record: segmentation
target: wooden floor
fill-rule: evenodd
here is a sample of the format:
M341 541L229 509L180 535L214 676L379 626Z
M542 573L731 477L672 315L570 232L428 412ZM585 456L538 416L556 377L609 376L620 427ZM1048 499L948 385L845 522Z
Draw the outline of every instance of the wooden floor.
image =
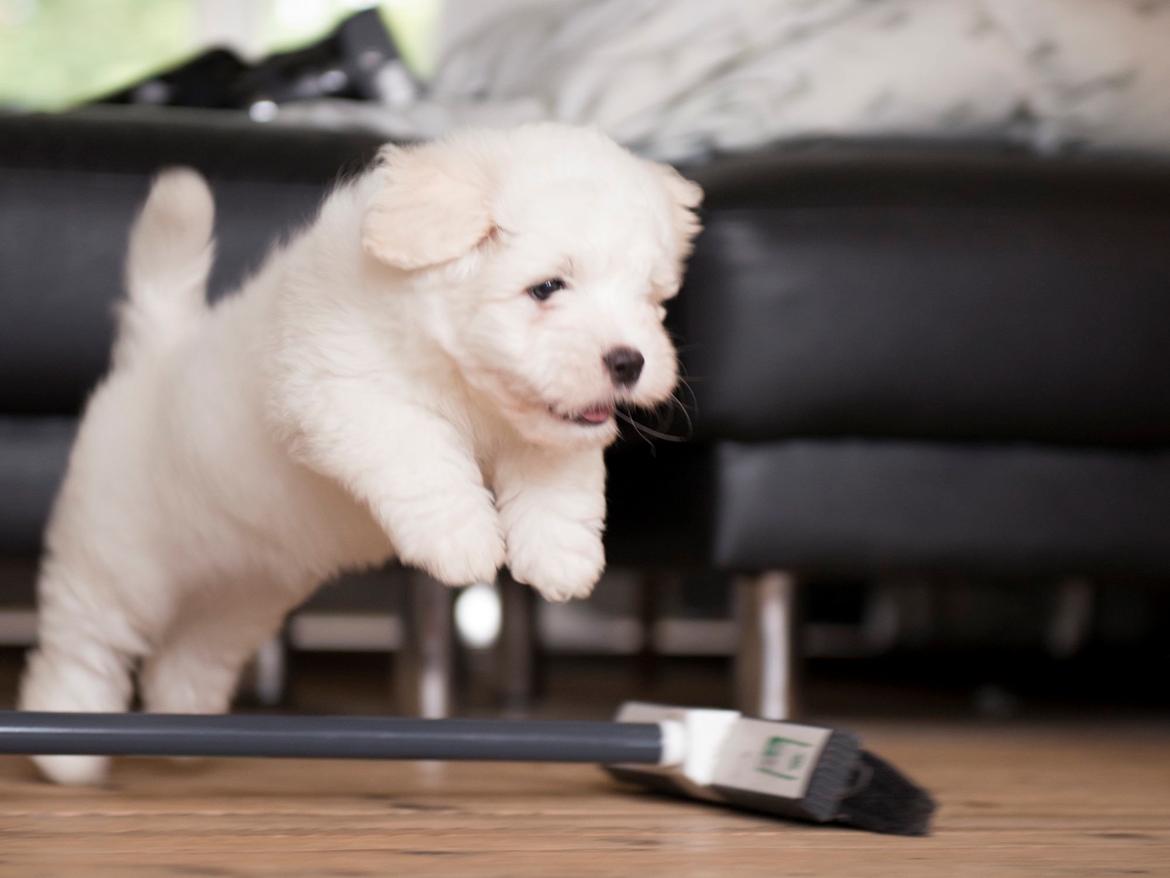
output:
M0 874L18 876L353 876L434 875L562 876L701 875L1063 876L1170 875L1170 725L1153 720L1095 724L1007 725L871 722L858 728L870 746L930 787L942 805L933 838L903 839L839 829L813 828L622 790L592 767L224 761L181 766L153 760L119 762L110 789L62 790L42 784L21 759L0 758Z

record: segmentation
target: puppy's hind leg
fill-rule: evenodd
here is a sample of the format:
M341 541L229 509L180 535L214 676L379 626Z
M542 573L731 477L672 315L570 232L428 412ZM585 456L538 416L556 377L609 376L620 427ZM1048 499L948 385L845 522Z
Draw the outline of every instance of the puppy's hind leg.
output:
M140 688L145 710L158 713L222 713L228 711L241 672L245 664L277 629L286 609L283 604L239 607L229 598L220 600L209 595L202 598L196 605L187 607L155 651L144 663L140 678Z
M100 615L74 601L75 591L55 587L63 583L42 582L39 643L29 656L21 684L19 705L22 710L60 712L117 712L127 710L132 694L131 671L141 648L126 622L113 607L102 607ZM108 769L109 757L76 755L33 756L41 773L54 782L71 785L90 785L104 782Z

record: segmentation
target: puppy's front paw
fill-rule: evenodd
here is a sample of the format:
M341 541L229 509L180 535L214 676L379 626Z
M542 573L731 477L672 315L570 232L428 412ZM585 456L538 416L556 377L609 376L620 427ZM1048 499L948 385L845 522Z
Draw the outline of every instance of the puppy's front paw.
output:
M594 528L576 522L547 519L538 524L526 527L514 526L508 535L508 564L511 575L517 581L532 586L547 600L557 602L589 597L605 566L604 550L600 534Z
M408 527L399 528L394 540L396 552L402 562L421 569L444 584L458 586L493 581L505 557L505 544L495 510L488 503L452 504L446 507L446 515L417 516Z

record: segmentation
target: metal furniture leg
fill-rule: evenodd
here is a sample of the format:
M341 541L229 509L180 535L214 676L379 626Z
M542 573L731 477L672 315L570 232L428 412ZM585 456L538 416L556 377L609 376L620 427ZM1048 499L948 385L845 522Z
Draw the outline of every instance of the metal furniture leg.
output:
M735 670L736 707L747 715L774 720L792 718L796 708L797 621L796 616L797 581L790 573L770 571L758 575L743 577L736 581L735 590L738 636Z
M250 666L250 681L252 693L259 704L265 707L274 707L279 705L284 698L287 680L287 646L283 631L275 635L258 650Z
M523 712L531 708L537 683L537 639L536 621L538 596L533 589L514 580L506 573L501 573L498 584L501 606L501 628L497 643L496 684L498 698L503 708L511 712Z
M452 617L454 591L418 571L407 571L402 596L403 647L395 661L395 681L397 709L401 714L426 718L445 718L453 712L452 688L454 661L454 637Z

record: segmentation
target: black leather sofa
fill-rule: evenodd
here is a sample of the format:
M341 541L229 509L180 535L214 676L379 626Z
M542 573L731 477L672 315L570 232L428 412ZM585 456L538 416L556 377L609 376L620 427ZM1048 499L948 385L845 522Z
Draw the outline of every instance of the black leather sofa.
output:
M988 575L1042 583L1077 577L1167 578L1170 561L1170 163L1130 158L1039 158L988 145L895 147L859 144L799 154L760 156L713 165L696 173L708 189L706 230L689 276L678 329L691 345L687 367L695 374L701 438L712 446L715 507L710 533L711 564L741 574L740 700L763 713L783 713L790 693L784 675L766 674L766 664L790 649L794 583L810 575L920 572Z
M994 145L811 144L684 169L705 186L704 231L672 318L695 399L693 440L685 445L626 443L612 453L610 551L613 562L659 568L705 566L740 576L739 701L755 713L775 715L788 710L793 596L801 578L826 573L873 575L889 571L976 572L1040 578L1118 574L1165 579L1170 562L1170 162L1119 158L1040 158ZM0 558L32 558L81 403L104 367L128 224L154 170L166 164L190 164L210 175L218 197L220 256L212 287L220 294L255 263L278 231L307 220L328 182L368 161L378 142L370 136L269 127L192 110L102 110L70 115L0 117Z

